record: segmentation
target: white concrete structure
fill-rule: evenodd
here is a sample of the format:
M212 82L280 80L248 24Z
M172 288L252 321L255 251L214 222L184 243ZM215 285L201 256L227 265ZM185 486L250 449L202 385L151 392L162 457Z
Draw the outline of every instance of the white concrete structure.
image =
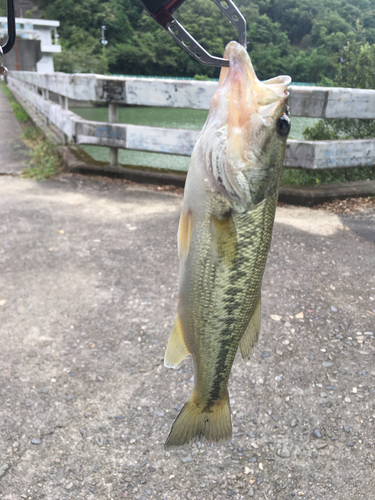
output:
M86 101L95 101L131 105L171 107L208 110L211 97L218 87L218 82L130 77L114 77L91 74L69 74L65 73L39 74L32 72L23 71L11 75L21 83L56 93L70 99ZM292 116L323 118L350 118L375 119L375 89L361 89L296 86L292 85L289 89L290 96L288 100Z
M68 140L75 144L87 144L117 148L190 156L199 133L193 130L171 129L114 123L116 110L112 109L108 123L85 120L68 110L67 99L106 102L113 108L120 104L208 109L210 99L217 87L217 82L190 81L115 77L87 74L70 74L58 73L42 75L34 72L16 72L10 71L8 77L8 86L19 100L23 101L26 108L31 107L44 116L48 123L53 123L63 132ZM375 90L366 90L341 88L291 87L289 100L292 116L298 116L324 118L358 118L375 119ZM316 169L375 166L375 139L346 141L306 141L288 140L284 165L289 168ZM48 100L49 91L59 95L63 107ZM117 163L114 151L113 164Z
M16 18L16 36L24 39L37 40L41 40L41 46L42 58L37 64L37 72L42 73L51 73L54 71L53 60L53 53L61 53L61 46L57 44L58 37L57 35L56 28L60 25L60 21L38 19ZM0 37L2 38L7 36L7 17L0 17ZM52 39L52 31L54 34L54 42Z

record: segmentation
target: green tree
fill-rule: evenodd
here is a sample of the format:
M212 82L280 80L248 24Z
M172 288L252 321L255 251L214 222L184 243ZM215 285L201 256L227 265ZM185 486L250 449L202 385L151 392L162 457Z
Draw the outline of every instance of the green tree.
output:
M6 16L7 14L7 4L6 0L0 0L0 16Z
M54 67L56 72L77 73L89 73L104 74L108 73L108 60L101 55L99 44L91 46L85 45L78 51L69 48L54 56Z
M235 0L247 21L248 31L248 49L260 78L268 78L280 73L290 74L295 81L306 81L318 82L322 77L335 78L336 67L343 45L367 39L370 44L375 43L375 0L266 0ZM211 77L219 77L219 68L203 67L173 41L147 14L138 0L37 0L45 18L60 20L59 35L64 54L56 58L59 68L66 67L78 72L82 66L95 69L102 64L100 43L101 25L105 24L108 43L106 51L109 70L114 73L171 76L192 76L199 74ZM238 38L235 29L211 0L188 0L174 13L188 31L213 55L222 56L224 48L228 41ZM5 0L0 0L0 8L5 6ZM95 64L95 52L99 60ZM85 57L89 57L89 62L85 64Z
M357 42L349 42L343 50L341 56L336 78L337 85L343 87L348 87L368 89L375 89L375 44L371 45L367 42L363 43Z
M343 48L337 70L337 75L334 83L340 87L371 89L375 89L375 46L368 43L354 42L350 42ZM311 140L339 140L375 138L375 120L353 119L326 119L318 121L315 126L307 128L303 134L306 139Z

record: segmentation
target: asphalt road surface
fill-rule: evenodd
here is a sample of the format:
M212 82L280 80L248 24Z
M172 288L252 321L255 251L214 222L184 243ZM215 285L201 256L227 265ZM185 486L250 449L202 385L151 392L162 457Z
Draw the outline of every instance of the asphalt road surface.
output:
M163 355L176 310L178 262L175 237L183 194L124 182L67 175L42 183L1 175L0 181L0 498L8 500L31 499L61 500L122 499L306 499L358 500L375 498L375 389L374 340L375 332L374 211L365 209L359 214L340 216L321 210L293 207L278 208L273 240L262 288L262 328L259 342L246 366L238 356L234 364L229 385L234 433L232 442L215 448L204 443L166 453L162 447L177 413L192 391L192 360L188 359L175 371L163 367Z
M353 214L344 214L339 217L343 222L346 225L352 230L362 237L363 237L375 243L375 209L372 209Z

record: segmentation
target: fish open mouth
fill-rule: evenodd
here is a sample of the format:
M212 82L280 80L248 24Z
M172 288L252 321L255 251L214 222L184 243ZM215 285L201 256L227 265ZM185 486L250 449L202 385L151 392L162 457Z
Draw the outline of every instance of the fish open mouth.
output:
M277 110L279 103L284 101L288 96L287 89L291 82L290 76L284 75L278 76L262 82L257 77L249 56L245 48L237 42L233 41L227 45L223 57L230 60L230 66L222 68L220 76L218 93L222 94L225 93L229 101L229 115L239 113L243 116L242 123L249 112L257 112L262 115L273 115ZM239 112L234 112L233 108L237 108Z
M279 155L283 156L285 148L287 134L277 136L277 123L286 110L286 104L291 77L284 75L275 77L262 82L258 79L246 49L237 42L230 42L225 49L224 57L230 60L230 66L222 68L218 88L211 100L209 115L201 134L196 153L201 155L208 185L220 192L230 201L238 204L244 209L262 198L259 193L254 193L254 184L266 195L272 187L272 170L278 162Z

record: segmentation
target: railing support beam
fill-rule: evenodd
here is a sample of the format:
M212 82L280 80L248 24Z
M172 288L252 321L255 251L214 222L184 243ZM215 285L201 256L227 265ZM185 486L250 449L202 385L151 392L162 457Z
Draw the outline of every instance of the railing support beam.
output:
M43 89L42 87L42 96L45 100L49 100L49 90L47 89ZM50 121L48 116L45 117L46 125L49 126L50 126Z
M109 103L108 110L108 119L109 123L118 123L118 105L113 103ZM118 164L118 148L114 147L110 147L110 166L117 166Z
M59 95L59 101L60 105L63 110L68 110L68 97L61 95Z
M59 102L62 110L68 110L68 97L61 95L59 95ZM67 135L65 133L63 134L64 138L64 143L66 146L69 142L69 139Z

